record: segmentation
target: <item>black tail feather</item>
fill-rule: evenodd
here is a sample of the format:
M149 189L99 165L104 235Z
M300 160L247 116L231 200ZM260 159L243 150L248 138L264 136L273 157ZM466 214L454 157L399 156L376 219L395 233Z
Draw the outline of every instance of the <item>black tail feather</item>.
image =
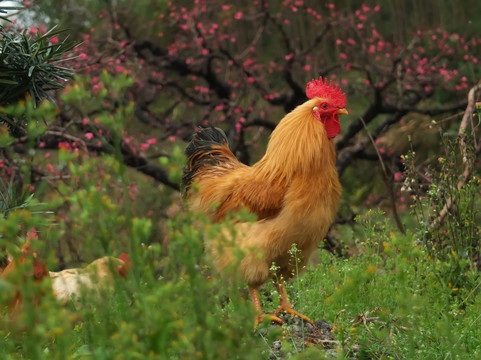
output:
M194 134L192 139L185 151L185 156L186 154L189 159L199 148L208 147L211 145L219 145L228 144L228 141L225 132L219 128L217 128L212 126L208 128L201 128L198 132Z
M224 145L228 146L228 141L225 132L218 128L212 126L207 128L201 128L198 132L194 134L192 139L185 151L185 155L187 156L187 165L184 167L182 181L182 186L184 194L188 191L189 187L194 179L195 174L197 173L199 169L206 165L215 166L221 158L216 157L215 150L220 146Z

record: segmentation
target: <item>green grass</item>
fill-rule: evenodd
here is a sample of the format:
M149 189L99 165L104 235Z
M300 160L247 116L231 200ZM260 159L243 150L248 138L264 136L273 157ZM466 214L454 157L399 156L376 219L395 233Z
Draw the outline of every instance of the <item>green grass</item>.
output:
M479 319L477 312L481 300L477 289L452 289L438 277L442 264L432 259L410 239L403 239L396 245L391 246L390 254L381 256L364 255L342 261L327 254L321 256L321 264L307 273L302 279L302 285L309 288L303 301L308 314L314 318L323 317L336 324L334 334L339 343L339 353L341 358L355 356L367 359L432 359L477 358L481 350ZM366 318L374 318L373 322L364 323L361 316L366 314ZM477 287L481 283L477 280Z
M345 260L320 250L315 262L319 265L309 267L304 274L290 283L288 289L295 308L315 320L324 319L332 325L335 342L327 352L321 345L307 347L278 327L261 327L261 331L253 332L254 313L249 300L242 293L243 284L211 277L203 254L202 233L191 226L192 219L185 213L169 221L169 230L173 238L168 251L158 246L144 246L139 221L131 222L129 231L134 267L127 280L119 279L114 292L98 300L89 298L85 307L61 309L51 296L44 297L39 308L27 306L25 317L18 320L16 326L0 330L0 358L5 359L215 359L223 358L252 359L287 358L298 359L327 356L340 359L471 359L481 356L480 280L478 274L467 269L464 275L469 280L464 287L453 288L444 275L450 260L433 259L420 244L415 234L399 235L382 226L365 234L371 236L363 253ZM264 296L266 308L274 309L277 305L272 287L267 285L270 296ZM282 352L272 355L271 346L275 339L281 340Z

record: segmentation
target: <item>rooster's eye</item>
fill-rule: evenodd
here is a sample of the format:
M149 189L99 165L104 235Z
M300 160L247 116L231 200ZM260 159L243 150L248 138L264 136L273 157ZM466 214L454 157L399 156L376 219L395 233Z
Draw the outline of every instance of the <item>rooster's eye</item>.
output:
M321 103L321 108L323 109L327 109L328 107L327 103L323 103L322 105Z

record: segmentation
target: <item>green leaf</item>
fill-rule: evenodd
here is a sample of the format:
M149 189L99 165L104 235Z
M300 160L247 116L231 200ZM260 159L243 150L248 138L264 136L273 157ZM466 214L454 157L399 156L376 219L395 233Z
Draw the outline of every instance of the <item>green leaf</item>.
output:
M33 72L35 68L35 66L30 66L28 73L28 77L31 77Z
M13 85L17 85L18 83L17 81L6 79L1 79L0 77L0 83L5 84Z

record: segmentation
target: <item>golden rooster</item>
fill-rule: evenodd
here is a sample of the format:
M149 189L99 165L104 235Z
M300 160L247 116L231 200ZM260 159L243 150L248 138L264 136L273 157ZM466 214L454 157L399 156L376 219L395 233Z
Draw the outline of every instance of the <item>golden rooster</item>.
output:
M296 108L282 119L272 133L265 155L257 163L250 167L239 162L229 148L226 136L222 130L213 127L202 129L196 133L185 151L188 158L182 181L191 210L208 214L216 222L223 220L226 215L244 209L258 217L256 221L236 221L234 232L222 231L224 239L210 239L206 241L206 250L211 255L214 265L221 271L234 262L234 248L242 249L243 255L239 268L250 290L253 304L257 312L256 324L266 318L283 324L279 316L263 314L259 297L259 287L272 278L280 295L280 306L275 314L284 311L313 323L309 318L293 310L287 296L284 281L292 277L296 267L289 253L294 243L299 251L298 269L302 269L317 246L326 234L336 215L341 193L341 186L337 174L335 148L332 139L340 133L339 114L346 114L346 98L338 86L321 78L309 82L306 88L306 94L309 100ZM273 262L276 270L271 272Z

